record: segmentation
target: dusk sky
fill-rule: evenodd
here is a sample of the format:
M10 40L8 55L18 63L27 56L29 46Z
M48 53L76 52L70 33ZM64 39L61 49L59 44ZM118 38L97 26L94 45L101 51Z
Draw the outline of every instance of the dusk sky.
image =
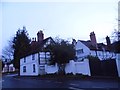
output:
M8 40L11 40L15 35L18 28L22 29L24 25L25 26L29 34L29 38L36 37L37 32L42 29L44 29L43 33L44 31L45 38L50 37L50 36L54 38L54 37L59 36L60 38L67 39L71 39L73 38L77 40L87 40L91 39L89 38L90 32L94 31L96 35L97 41L97 42L101 42L105 43L105 38L108 34L110 37L115 28L116 29L117 29L118 9L118 0L89 0L89 2L86 0L74 0L76 1L70 0L68 3L68 0L66 1L62 1L64 0L57 2L53 1L49 2L48 1L44 2L38 2L38 0L33 2L26 0L28 2L24 2L21 0L22 2L14 2L14 0L10 0L13 2L8 2L8 0L2 0L2 3L0 3L0 14L1 12L0 17L1 18L0 23L1 27L0 28L0 34L1 32L0 38L0 42L2 45L0 44L0 50L4 48L8 44Z

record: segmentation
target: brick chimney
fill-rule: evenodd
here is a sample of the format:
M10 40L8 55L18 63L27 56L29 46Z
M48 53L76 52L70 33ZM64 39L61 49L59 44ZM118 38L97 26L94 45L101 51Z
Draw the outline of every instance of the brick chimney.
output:
M97 45L96 37L94 31L90 33L90 37L91 43L94 47L95 45L96 50L98 48Z
M106 40L107 46L110 51L111 48L111 42L109 37L107 35Z
M44 35L42 31L40 30L37 34L37 41L39 42L43 41L44 37Z
M108 46L111 45L110 39L107 35L106 40L106 42Z

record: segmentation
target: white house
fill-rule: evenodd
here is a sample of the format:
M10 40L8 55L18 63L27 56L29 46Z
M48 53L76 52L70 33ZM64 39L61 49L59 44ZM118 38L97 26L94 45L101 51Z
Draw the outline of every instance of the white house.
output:
M20 73L21 77L23 75L37 75L41 74L39 75L45 74L45 64L48 64L50 59L51 58L50 53L49 51L45 51L44 53L43 49L49 45L54 43L53 39L51 37L44 39L44 35L42 31L40 31L37 33L37 38L38 38L37 42L35 37L35 40L33 37L33 41L31 43L31 51L27 53L20 59Z
M43 35L42 31L41 31L37 33L37 36L38 40L36 41L37 40L33 38L33 41L31 43L31 51L27 53L20 59L20 75L23 76L36 76L40 75L49 74L57 73L58 71L58 66L57 64L53 65L49 65L49 61L51 57L50 54L50 52L49 51L43 52L43 50L46 46L47 48L47 45L54 44L54 42L52 38L51 37L44 39L44 33ZM72 60L68 63L66 64L65 71L66 75L68 73L73 73L74 75L78 73L80 74L89 75L90 77L91 73L90 75L89 61L86 59L82 62L76 62L73 60Z
M90 40L87 41L79 40L76 42L77 41L73 39L73 43L75 46L77 61L81 61L85 59L88 55L95 56L96 56L101 60L111 59L109 58L114 59L116 60L116 64L119 78L120 76L120 52L119 54L120 50L119 52L120 47L117 51L116 47L119 47L120 43L120 41L115 42L111 44L110 40L108 36L106 38L107 45L106 45L102 43L97 43L95 34L94 33L95 32L90 33Z
M116 54L111 50L110 49L110 44L109 37L106 37L107 41L107 44L109 45L106 45L102 43L97 43L95 34L94 33L95 32L90 33L90 39L92 39L87 41L79 40L76 42L74 39L73 42L74 43L76 52L77 60L80 61L84 58L88 56L89 55L96 56L101 60L107 59L110 58L115 58L116 56Z
M15 70L15 66L14 68L13 64L7 65L6 63L3 68L2 72L14 72Z
M58 71L58 66L57 64L53 65L49 65L49 61L51 58L51 53L48 51L44 51L44 48L51 44L54 44L54 42L52 38L51 37L44 39L44 35L42 31L39 31L37 34L37 42L35 37L34 39L33 37L33 41L31 43L31 51L27 53L20 59L20 75L23 76L34 76L46 74L50 74L57 73ZM73 39L73 43L75 46L76 53L77 59L76 61L72 60L68 63L66 64L65 71L66 75L68 73L79 74L87 75L91 76L90 68L89 64L89 60L85 57L89 56L87 55L98 56L100 60L103 60L109 58L116 58L117 55L112 51L111 50L110 41L108 37L107 38L107 45L106 45L102 43L98 43L96 42L96 38L94 33L93 31L90 35L90 39L92 39L87 41L79 40L77 42L74 40ZM117 69L119 70L119 74L120 76L120 71L119 67L120 67L119 57L116 62L117 66Z
M39 75L45 74L45 65L48 61L49 63L50 57L50 53L48 52L37 52L39 53L32 54L21 59L20 62L20 75L38 75L41 74Z

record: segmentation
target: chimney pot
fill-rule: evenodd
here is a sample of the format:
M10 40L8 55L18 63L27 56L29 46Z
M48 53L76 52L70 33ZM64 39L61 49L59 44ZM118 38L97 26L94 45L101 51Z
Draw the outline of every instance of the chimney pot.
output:
M111 48L111 42L109 37L107 35L106 40L107 46L110 51Z
M96 37L94 31L90 33L90 36L91 44L96 47L96 50L98 48L97 45Z
M42 31L41 30L37 33L37 37L38 41L39 42L43 41L44 37L44 35Z

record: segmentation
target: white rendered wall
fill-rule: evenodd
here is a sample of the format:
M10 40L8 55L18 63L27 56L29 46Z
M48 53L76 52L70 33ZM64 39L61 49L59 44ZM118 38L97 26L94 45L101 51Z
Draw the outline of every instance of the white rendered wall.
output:
M77 41L77 45L76 43L75 48L76 50L83 49L83 53L82 53L78 55L77 56L77 52L76 55L78 58L80 57L83 57L89 55L90 53L90 49L82 43L79 41Z
M24 58L20 59L20 74L21 76L24 75L28 75L26 76L31 75L38 75L39 73L38 59L38 54L35 54L35 60L32 60L32 55L27 56L26 58L26 62L24 62ZM23 72L23 67L26 66L26 72ZM35 64L35 72L33 72L33 64Z
M23 67L21 65L21 69L22 68L20 72L22 73L20 73L21 77L22 75L26 76L24 75L29 76L31 76L38 75L37 64L35 63L30 63L32 64L27 64L26 67L26 72L23 72ZM34 73L33 70L33 64L35 64L36 71Z
M120 54L117 54L116 62L118 74L119 78L120 76Z

